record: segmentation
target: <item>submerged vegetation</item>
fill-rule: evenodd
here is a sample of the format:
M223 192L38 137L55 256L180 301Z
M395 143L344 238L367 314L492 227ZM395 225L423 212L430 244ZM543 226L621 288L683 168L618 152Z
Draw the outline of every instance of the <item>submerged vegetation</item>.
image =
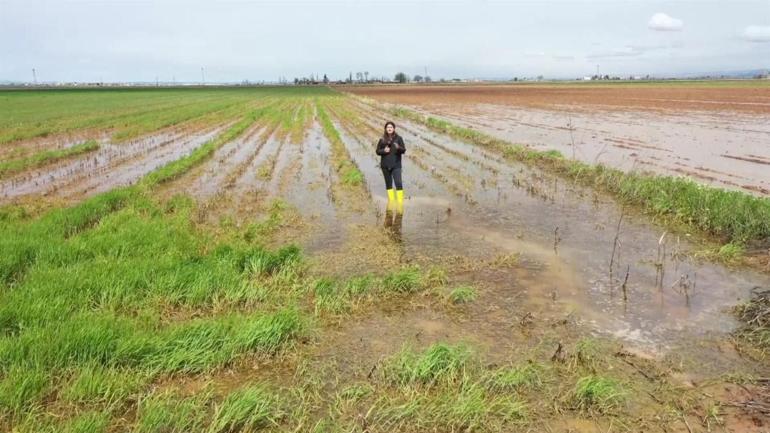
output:
M635 205L651 214L672 220L737 245L770 237L770 200L737 191L730 191L702 185L685 178L634 173L628 173L599 164L593 165L565 158L557 151L536 151L521 145L512 144L475 130L457 126L447 121L423 115L404 108L392 109L393 114L425 125L432 129L463 140L499 151L508 158L530 163L567 177L582 184L592 186L611 193L624 203Z
M752 344L752 346L758 349L763 359L770 351L770 290L766 289L762 290L758 288L753 291L752 298L746 302L735 307L734 312L742 324L737 333L738 337Z
M64 149L49 150L45 150L27 157L18 158L0 162L0 178L30 169L39 167L70 157L92 152L99 148L99 143L95 140L88 140L84 142Z

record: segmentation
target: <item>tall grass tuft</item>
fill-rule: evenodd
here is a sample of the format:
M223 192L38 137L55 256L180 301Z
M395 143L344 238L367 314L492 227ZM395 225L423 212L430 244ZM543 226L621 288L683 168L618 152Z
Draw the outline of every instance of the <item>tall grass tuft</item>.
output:
M451 383L457 381L463 376L466 367L471 358L472 352L466 345L457 345L453 346L442 343L438 343L431 346L419 355L406 348L403 349L387 362L384 372L386 378L391 381L400 385L418 384L431 385L438 383Z
M418 267L413 266L411 267L407 267L391 273L383 279L383 285L385 290L398 293L413 293L422 289L422 277Z
M626 398L627 394L623 388L617 381L605 377L592 375L583 377L578 380L572 394L572 401L576 408L587 411L596 411L602 413L608 413L619 408Z
M264 387L252 386L232 392L216 409L214 418L208 429L208 433L221 433L243 431L255 431L267 427L277 425L277 421L284 415L280 406L280 402L277 396L267 391Z
M203 431L207 417L207 405L211 397L209 393L205 392L192 397L184 398L168 393L156 393L139 400L137 407L137 419L134 429L135 433L153 433L157 432L180 433Z

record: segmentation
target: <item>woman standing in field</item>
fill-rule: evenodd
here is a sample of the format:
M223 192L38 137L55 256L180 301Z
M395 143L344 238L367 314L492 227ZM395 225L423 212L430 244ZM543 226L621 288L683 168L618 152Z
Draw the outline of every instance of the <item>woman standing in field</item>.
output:
M399 213L403 211L403 196L402 173L401 157L406 151L403 139L395 131L395 124L389 120L385 125L384 129L384 133L377 144L376 153L381 156L381 162L380 164L385 180L388 198L388 208L395 202L396 208ZM393 188L395 182L395 192Z

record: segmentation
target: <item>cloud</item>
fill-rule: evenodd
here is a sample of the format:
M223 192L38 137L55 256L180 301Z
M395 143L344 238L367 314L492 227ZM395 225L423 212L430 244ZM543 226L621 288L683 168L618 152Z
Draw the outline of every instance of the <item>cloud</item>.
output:
M752 25L747 27L742 34L742 37L747 40L753 42L770 42L770 26L760 26Z
M684 25L682 20L674 18L664 13L655 13L650 19L648 23L648 27L653 30L660 31L681 31Z

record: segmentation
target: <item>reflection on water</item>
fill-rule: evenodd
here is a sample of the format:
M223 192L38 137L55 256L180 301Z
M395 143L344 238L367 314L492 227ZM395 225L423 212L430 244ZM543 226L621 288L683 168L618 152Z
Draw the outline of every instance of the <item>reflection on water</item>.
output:
M403 210L399 211L395 211L389 208L387 208L385 214L384 226L393 240L398 243L403 243L402 232Z

